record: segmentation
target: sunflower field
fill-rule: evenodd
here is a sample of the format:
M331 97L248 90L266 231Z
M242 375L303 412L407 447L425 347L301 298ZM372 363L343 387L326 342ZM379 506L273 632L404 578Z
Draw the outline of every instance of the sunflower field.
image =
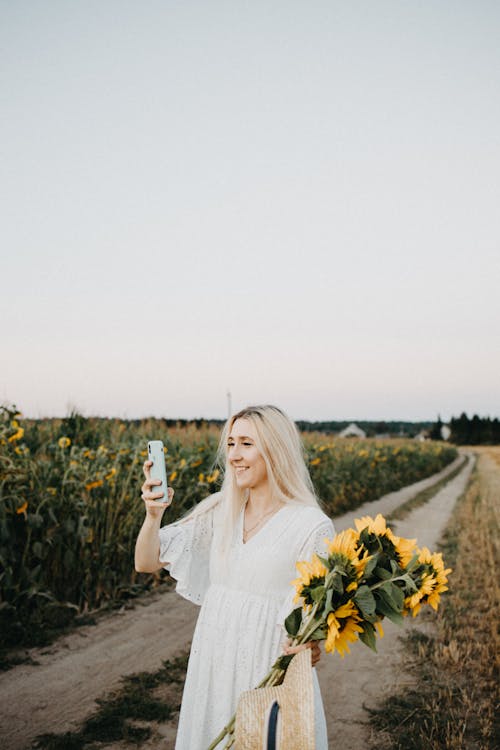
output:
M133 561L135 540L145 514L139 492L143 480L142 465L147 455L147 439L160 439L164 442L169 483L177 491L173 507L165 513L165 522L171 522L209 494L220 489L221 470L214 464L220 429L207 423L172 426L162 419L129 420L89 418L73 413L64 419L27 420L13 407L1 406L0 415L0 647L43 643L48 632L70 623L75 617L105 606L113 606L161 582L165 574L136 574ZM331 517L439 471L456 457L456 449L443 444L408 440L365 440L335 439L317 434L303 435L312 480Z

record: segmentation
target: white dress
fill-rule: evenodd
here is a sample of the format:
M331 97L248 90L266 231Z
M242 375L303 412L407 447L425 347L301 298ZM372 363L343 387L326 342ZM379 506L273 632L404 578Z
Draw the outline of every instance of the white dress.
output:
M293 600L295 592L291 582L298 574L294 564L299 560L309 559L315 551L321 554L325 549L324 537L332 538L334 533L332 521L318 508L293 503L282 507L244 545L243 540L243 510L239 517L229 551L228 564L225 568L219 554L221 538L221 504L196 517L165 526L160 529L160 559L177 583L176 592L201 607L193 638L183 696L175 750L206 750L234 713L240 693L256 686L267 673L275 660L282 652L282 645L286 635L283 625L284 619L294 607ZM316 673L313 669L315 692L315 720L316 750L327 750L326 722Z

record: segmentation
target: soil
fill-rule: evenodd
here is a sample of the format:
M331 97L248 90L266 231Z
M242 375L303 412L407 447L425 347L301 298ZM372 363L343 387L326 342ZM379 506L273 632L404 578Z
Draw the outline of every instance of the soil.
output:
M31 650L29 654L35 663L20 665L0 675L0 706L1 710L0 745L4 750L28 750L37 734L74 731L97 709L96 699L119 686L121 676L140 671L156 671L163 660L174 658L188 648L199 608L170 591L142 599L134 608L107 616L96 626L85 626L61 638L50 648ZM387 623L376 655L360 643L354 644L350 655L343 660L337 655L323 655L318 668L328 726L331 748L358 750L377 742L368 722L367 706L375 706L380 697L397 687L408 684L411 678L400 666L402 646L398 638L402 629ZM467 463L458 474L428 502L394 524L397 535L417 538L420 546L435 548L457 499L464 491L474 463L469 453ZM381 513L386 515L457 467L459 460L439 474L377 500L334 520L337 532L352 525L353 519L362 515ZM140 746L144 749L173 750L175 734L175 721L155 726L151 739ZM132 747L123 743L101 745L101 750L119 750ZM428 623L418 618L419 627L429 627ZM416 625L407 619L405 628Z

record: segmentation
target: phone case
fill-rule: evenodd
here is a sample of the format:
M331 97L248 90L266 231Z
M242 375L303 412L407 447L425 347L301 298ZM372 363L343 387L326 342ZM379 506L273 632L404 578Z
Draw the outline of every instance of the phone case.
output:
M153 462L153 464L150 469L151 478L160 479L162 483L161 485L156 485L153 489L154 492L163 492L164 494L163 498L158 498L158 501L164 502L168 502L168 488L163 441L159 440L148 441L148 459Z

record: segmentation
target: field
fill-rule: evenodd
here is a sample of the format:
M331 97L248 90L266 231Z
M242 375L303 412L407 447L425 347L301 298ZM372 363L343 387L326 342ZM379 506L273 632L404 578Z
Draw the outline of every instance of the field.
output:
M167 518L171 521L221 485L221 468L214 464L219 434L218 428L205 424L171 427L161 420L128 421L107 419L87 419L75 413L62 420L26 421L15 410L2 407L0 415L0 561L2 565L0 584L0 624L3 647L44 642L52 631L92 610L130 598L160 582L164 576L137 574L132 565L134 544L144 513L139 493L147 438L163 439L170 482L176 491L175 511ZM318 434L304 434L306 457L317 492L332 517L440 470L457 456L455 448L443 444L396 440L337 440Z

